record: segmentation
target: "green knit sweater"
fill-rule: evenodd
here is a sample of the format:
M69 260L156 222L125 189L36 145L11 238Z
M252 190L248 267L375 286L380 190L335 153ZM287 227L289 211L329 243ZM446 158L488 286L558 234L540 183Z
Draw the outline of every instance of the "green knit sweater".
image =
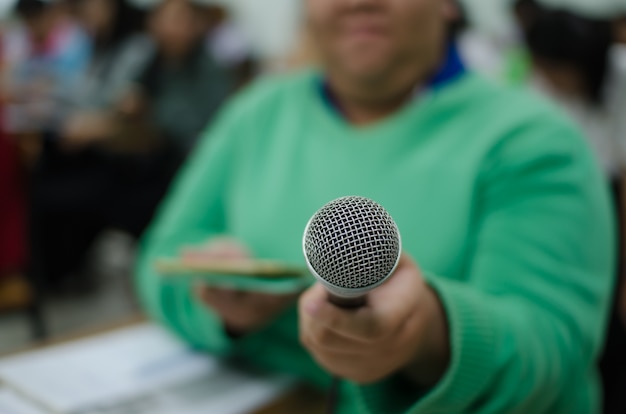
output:
M144 242L138 265L138 286L145 306L152 316L196 347L218 355L232 355L263 368L291 373L324 387L330 379L299 344L296 308L291 308L261 331L232 342L224 333L219 320L193 297L189 281L165 281L153 271L154 259L176 255L182 245L200 243L217 234L229 234L247 245L256 257L304 265L300 241L308 218L324 203L344 195L361 195L376 200L388 209L401 230L404 251L415 259L444 304L449 322L452 356L448 371L435 388L424 390L413 386L399 374L367 387L344 381L341 394L341 413L468 413L577 414L599 412L600 390L595 365L604 335L614 257L613 221L602 175L579 132L554 109L524 92L499 88L471 74L429 92L381 122L364 127L349 125L319 94L320 75L311 71L285 77L260 81L232 101L222 113L180 175Z

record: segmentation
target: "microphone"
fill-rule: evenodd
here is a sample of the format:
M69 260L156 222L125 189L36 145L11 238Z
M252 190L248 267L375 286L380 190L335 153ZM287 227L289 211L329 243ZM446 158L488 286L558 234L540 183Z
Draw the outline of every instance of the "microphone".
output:
M400 259L401 241L399 230L394 220L384 208L373 200L357 196L348 196L331 201L318 210L307 223L303 238L303 250L309 270L328 291L330 302L342 308L357 308L365 305L367 293L379 286L393 273Z

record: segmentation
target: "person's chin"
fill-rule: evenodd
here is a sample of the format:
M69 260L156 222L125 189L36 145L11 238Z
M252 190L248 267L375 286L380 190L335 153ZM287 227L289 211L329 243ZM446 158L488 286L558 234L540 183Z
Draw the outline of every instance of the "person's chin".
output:
M386 59L383 60L379 59L356 59L347 61L343 72L349 75L351 79L365 83L370 83L379 82L384 76L384 74L388 72L387 69L390 62Z

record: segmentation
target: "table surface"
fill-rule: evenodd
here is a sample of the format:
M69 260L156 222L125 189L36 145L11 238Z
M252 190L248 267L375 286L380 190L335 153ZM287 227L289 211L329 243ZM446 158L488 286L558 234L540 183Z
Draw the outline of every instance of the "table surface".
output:
M305 386L298 386L275 401L253 413L254 414L319 414L324 413L324 395L318 391ZM81 331L70 335L51 338L37 343L29 347L15 352L0 354L0 358L16 355L47 348L52 346L71 342L110 332L146 322L148 319L142 315L135 315L124 320L102 326Z

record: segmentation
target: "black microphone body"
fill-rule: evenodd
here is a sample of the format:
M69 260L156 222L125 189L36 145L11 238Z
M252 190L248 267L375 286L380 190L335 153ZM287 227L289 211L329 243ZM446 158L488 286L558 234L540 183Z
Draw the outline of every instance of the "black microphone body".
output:
M347 309L357 309L366 305L366 295L352 298L347 298L335 295L329 292L328 296L329 302L336 306L340 308Z

